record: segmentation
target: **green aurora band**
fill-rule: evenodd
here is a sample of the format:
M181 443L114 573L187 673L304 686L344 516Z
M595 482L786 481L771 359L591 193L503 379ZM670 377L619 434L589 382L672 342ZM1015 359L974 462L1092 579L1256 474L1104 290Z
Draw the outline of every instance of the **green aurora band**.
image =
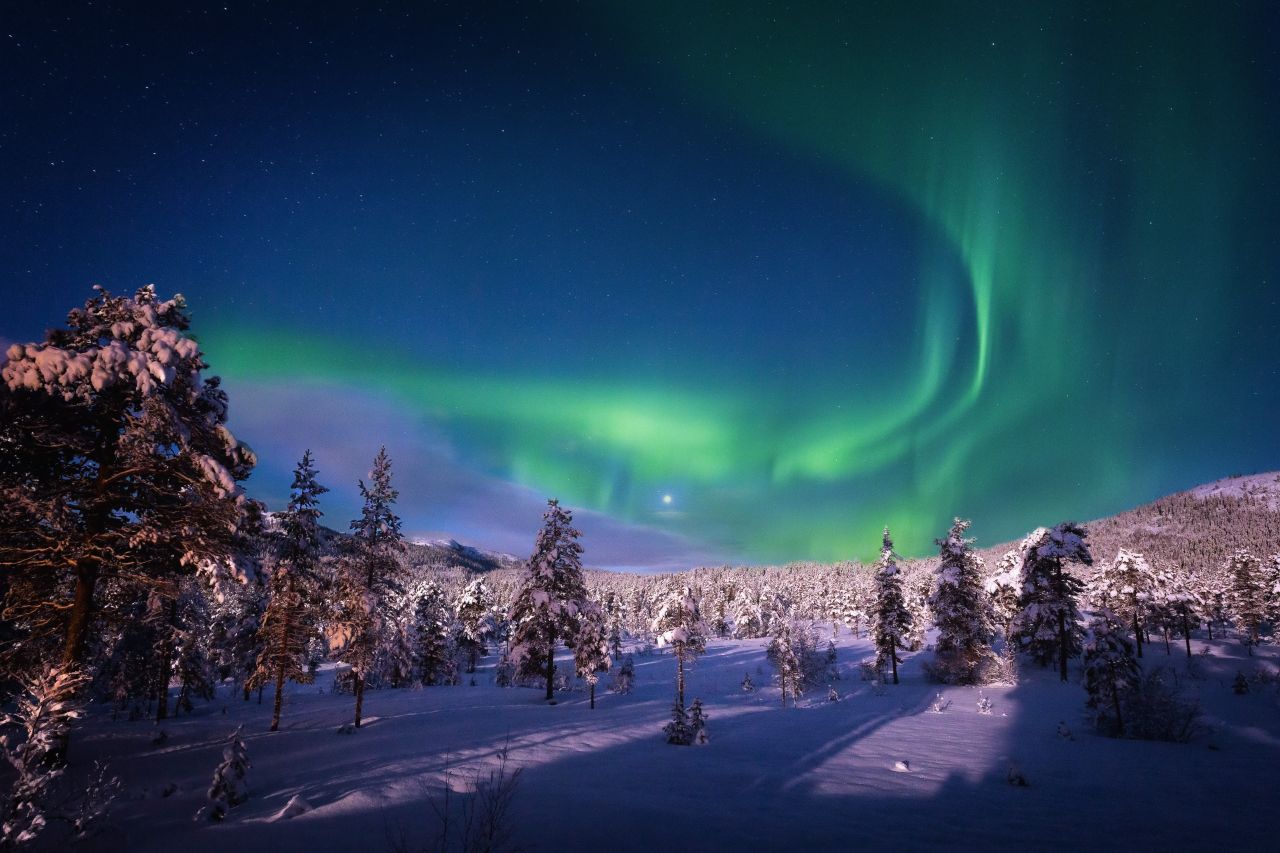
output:
M739 4L628 3L591 13L626 44L627 59L664 87L751 133L887 190L942 235L956 257L921 257L914 328L900 330L903 354L891 375L870 376L858 392L823 389L824 397L784 411L768 392L745 381L714 386L517 373L499 377L414 365L408 353L359 354L327 341L215 325L202 331L211 361L229 379L306 381L376 389L443 428L475 467L581 506L711 543L749 560L838 559L873 555L881 526L892 526L905 553L924 554L953 514L973 515L985 543L1070 515L1111 511L1168 486L1167 452L1192 453L1213 440L1214 418L1199 409L1200 393L1229 360L1210 344L1228 339L1238 290L1259 287L1267 268L1251 247L1265 238L1253 212L1274 188L1257 159L1275 137L1274 118L1258 115L1263 92L1246 59L1250 8L1227 10L1182 4L1145 12L1135 6L1078 8L1069 20L1056 13L1062 4L1013 3L994 13L987 4L889 4L872 14L841 6L776 15L744 15ZM1155 447L1143 435L1176 421L1178 440ZM672 489L692 497L666 512L654 497ZM876 318L850 318L850 335ZM958 258L967 280L948 272Z

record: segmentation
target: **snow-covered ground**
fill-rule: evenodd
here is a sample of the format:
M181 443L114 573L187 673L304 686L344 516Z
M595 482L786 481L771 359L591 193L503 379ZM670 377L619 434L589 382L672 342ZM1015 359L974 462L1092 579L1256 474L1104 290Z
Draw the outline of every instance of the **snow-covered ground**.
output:
M1172 665L1201 701L1210 731L1187 744L1111 740L1092 734L1083 719L1085 693L1078 683L1061 684L1054 673L1026 667L1018 687L942 688L925 681L920 668L928 653L907 657L901 685L875 688L858 679L856 663L869 655L869 644L843 632L838 639L842 679L834 684L843 698L831 703L824 687L784 710L764 659L765 640L714 641L689 674L689 698L702 697L709 713L709 745L670 747L660 733L673 699L674 660L663 651L636 657L636 688L628 696L599 691L592 711L583 690L570 691L548 706L540 690L495 688L489 667L477 674L478 686L377 691L366 695L366 726L354 735L336 733L352 712L352 697L327 693L332 678L323 673L316 686L291 688L280 732L269 733L270 693L262 705L227 695L163 726L168 740L157 746L154 723L115 721L100 707L72 744L76 765L103 758L128 786L110 830L86 845L92 850L181 851L391 850L399 837L421 850L437 833L435 813L447 773L456 790L495 765L505 744L512 764L523 768L513 806L514 841L522 850L699 850L1002 849L1099 850L1274 849L1280 743L1280 693L1274 680L1238 697L1229 687L1236 671L1276 670L1277 648L1264 646L1252 659L1237 644L1210 643L1211 656L1197 655L1202 678L1186 681L1186 660L1177 645L1166 659L1162 643L1149 650L1148 663ZM242 723L249 748L251 798L221 824L193 822L227 734ZM275 817L296 794L313 808L293 818ZM1011 766L1029 782L1025 788L1008 783ZM748 672L758 687L752 694L739 687ZM978 712L979 693L991 701L991 714Z

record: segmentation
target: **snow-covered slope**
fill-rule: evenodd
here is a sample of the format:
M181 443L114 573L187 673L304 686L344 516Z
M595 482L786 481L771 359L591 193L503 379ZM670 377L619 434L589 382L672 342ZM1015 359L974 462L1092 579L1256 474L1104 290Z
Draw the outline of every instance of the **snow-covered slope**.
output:
M669 746L660 733L673 697L674 661L662 651L636 657L636 686L631 695L600 694L594 712L580 688L549 707L535 690L492 686L492 658L471 686L379 691L366 696L367 726L351 736L336 731L351 716L351 697L331 695L324 674L316 686L291 688L281 731L268 732L269 707L224 693L190 717L167 721L162 745L151 723L114 721L100 708L75 743L77 767L104 758L129 786L112 831L92 841L87 849L145 851L293 851L432 849L447 782L456 815L475 776L493 771L503 748L521 772L511 810L512 842L524 851L603 850L1018 850L1205 849L1225 842L1240 850L1267 850L1274 837L1274 770L1280 763L1280 705L1274 680L1238 697L1228 685L1237 670L1275 672L1275 647L1247 660L1238 646L1212 645L1212 656L1197 655L1199 679L1189 676L1179 650L1152 649L1150 664L1169 663L1204 705L1212 730L1187 745L1113 740L1094 735L1084 723L1083 688L1034 669L1016 687L940 688L922 678L923 653L907 657L901 685L878 688L857 679L855 663L869 653L868 641L840 634L841 701L829 702L824 688L802 698L799 708L782 708L759 640L713 641L689 674L689 694L705 699L711 743L698 747ZM249 748L251 798L221 825L193 822L227 734L242 723ZM310 807L290 819L279 815L298 796ZM753 694L739 689L747 672L759 687ZM979 695L990 698L992 714L979 713ZM1010 785L1011 775L1024 777L1028 786Z

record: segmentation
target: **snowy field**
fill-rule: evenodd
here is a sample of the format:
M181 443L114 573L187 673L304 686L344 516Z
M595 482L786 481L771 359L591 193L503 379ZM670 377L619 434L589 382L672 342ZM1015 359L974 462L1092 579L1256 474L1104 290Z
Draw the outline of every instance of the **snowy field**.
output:
M291 686L280 732L269 733L270 688L263 704L223 696L163 725L168 740L157 746L154 723L115 721L99 707L72 745L77 767L103 758L127 785L110 829L84 846L91 850L178 851L392 850L403 840L411 850L432 849L446 776L461 792L476 775L494 768L505 743L513 766L523 767L510 812L514 844L521 850L701 850L1000 849L1102 850L1275 849L1276 772L1280 769L1280 694L1274 679L1238 696L1230 688L1236 672L1276 671L1277 649L1265 646L1251 659L1237 644L1211 643L1209 656L1197 655L1201 678L1189 680L1180 648L1167 658L1160 643L1148 651L1149 664L1174 666L1202 703L1207 731L1187 745L1107 739L1091 733L1084 718L1084 688L1027 665L1018 687L939 687L925 681L920 666L929 654L907 655L901 685L879 688L858 679L857 662L871 654L868 641L840 634L840 702L830 702L825 687L801 698L798 708L783 709L763 653L767 640L712 641L689 675L689 698L702 697L709 713L710 744L692 747L667 746L661 732L673 698L674 661L662 650L636 657L636 683L629 696L600 691L593 711L582 688L563 693L552 707L532 688L494 688L490 667L481 668L475 686L375 691L365 697L366 726L353 736L336 733L352 712L352 697L327 693L332 677L323 671L315 686ZM248 747L250 798L219 825L193 821L228 733L242 723ZM289 819L277 816L296 794L313 808ZM979 713L979 692L991 699L991 714ZM749 672L758 689L746 694L739 685ZM1029 784L1009 784L1011 765Z

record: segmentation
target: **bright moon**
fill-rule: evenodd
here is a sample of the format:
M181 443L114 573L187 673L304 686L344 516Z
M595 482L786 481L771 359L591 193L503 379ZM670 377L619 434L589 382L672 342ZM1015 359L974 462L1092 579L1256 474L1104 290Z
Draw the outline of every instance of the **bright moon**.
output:
M664 494L662 498L663 504L668 505L672 504L673 499L670 494Z

